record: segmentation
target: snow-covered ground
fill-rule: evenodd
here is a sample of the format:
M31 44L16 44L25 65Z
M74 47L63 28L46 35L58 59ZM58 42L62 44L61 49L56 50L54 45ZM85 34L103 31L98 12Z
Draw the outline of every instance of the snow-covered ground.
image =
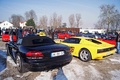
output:
M5 78L1 77L0 76L0 80L2 79L5 80L22 80L20 79L25 80L120 80L120 54L115 54L110 56L106 58L105 58L102 60L93 60L89 62L83 62L81 61L77 58L73 57L73 59L71 63L65 66L61 69L61 68L46 72L47 71L39 72L30 72L30 71L23 74L20 74L15 67L17 65L15 65L10 57L7 57L7 60L10 65L5 70L1 72L0 73L1 76L5 76L3 77Z

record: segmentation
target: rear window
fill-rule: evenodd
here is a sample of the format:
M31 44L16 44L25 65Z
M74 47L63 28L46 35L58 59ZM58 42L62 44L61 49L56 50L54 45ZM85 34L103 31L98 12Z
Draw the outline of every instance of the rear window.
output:
M70 43L74 43L78 44L80 41L80 39L78 38L69 38L65 40L62 42Z
M102 43L96 40L92 39L85 39L87 40L94 43L98 44L102 44Z
M39 45L46 44L52 44L56 43L52 40L48 38L44 38L40 39L36 39L32 40L32 43L35 44L41 44Z

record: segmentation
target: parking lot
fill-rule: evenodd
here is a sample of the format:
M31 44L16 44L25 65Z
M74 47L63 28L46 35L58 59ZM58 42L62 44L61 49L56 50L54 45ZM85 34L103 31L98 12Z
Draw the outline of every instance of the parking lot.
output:
M78 59L80 58L73 57L73 58L71 63L65 66L61 69L55 69L51 71L34 72L28 71L30 72L22 73L22 74L18 72L16 66L13 62L11 58L8 55L7 60L7 68L1 72L0 73L0 80L22 80L20 79L25 80L119 80L120 78L120 54L118 54L114 53L116 54L103 58L105 59L99 60L92 60L88 62L83 62ZM5 50L5 45L4 47L5 42L1 42L0 40L0 50Z

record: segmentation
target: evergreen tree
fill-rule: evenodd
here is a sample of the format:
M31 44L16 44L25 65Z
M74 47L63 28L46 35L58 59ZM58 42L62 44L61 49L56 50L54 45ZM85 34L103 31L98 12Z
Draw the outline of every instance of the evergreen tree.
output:
M26 26L33 26L35 29L35 23L33 19L29 19L26 23Z

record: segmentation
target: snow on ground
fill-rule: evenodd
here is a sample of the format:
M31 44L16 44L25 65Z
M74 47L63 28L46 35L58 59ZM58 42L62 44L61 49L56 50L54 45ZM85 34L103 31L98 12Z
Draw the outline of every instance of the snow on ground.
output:
M68 80L79 80L83 79L83 76L85 76L84 73L83 67L78 64L75 64L78 62L75 60L71 60L73 61L69 64L63 67L63 69L64 73Z
M120 80L120 70L116 70L108 72L112 75L112 79L110 80Z
M33 80L53 80L52 76L50 75L52 74L50 70L49 72L41 72L39 76L38 76Z
M46 72L40 72L42 73L33 80L86 80L84 78L86 77L85 73L87 72L91 72L88 74L92 74L89 76L91 80L96 79L96 78L100 80L101 78L102 80L101 74L97 71L98 70L93 67L94 66L89 65L85 67L84 67L81 65L77 64L77 61L75 60L71 60L73 61L69 64L65 66L61 69L59 69L55 77L51 75L52 73L52 71Z
M109 59L114 62L119 62L120 64L120 59Z
M15 80L11 77L7 77L9 78L5 78L4 80Z
M12 64L12 66L16 66L16 65L10 56L8 56L7 59L8 62Z
M55 70L46 72L44 71L39 73L37 77L34 78L34 80L97 80L95 79L99 80L103 80L106 79L108 80L110 78L112 80L120 80L120 69L115 69L117 68L109 70L108 71L108 75L111 75L107 77L109 78L108 79L103 76L104 74L99 71L96 66L98 65L96 64L100 65L97 63L102 63L104 62L106 64L110 63L111 64L115 64L113 63L119 64L120 62L120 58L119 54L117 57L108 58L108 60L106 59L105 61L105 58L102 62L102 60L100 61L96 61L90 62L88 63L79 61L79 59L75 58L74 57L70 64L67 65L62 68L63 69L59 68L57 72L55 72L57 73L53 75L54 71ZM34 74L34 72L29 72L31 71L27 72L21 75L20 74L16 74L15 77L16 77L23 79L22 78L30 76L32 74ZM15 67L16 65L13 61L9 55L7 58L7 61L11 64L12 64L11 66ZM6 77L5 79L2 80L15 80L17 79L13 79L15 78L11 76L10 77ZM0 75L4 73L7 69L7 68L1 72L0 71ZM102 68L102 65L101 66ZM109 69L109 66L108 67ZM0 79L1 80L1 77Z

